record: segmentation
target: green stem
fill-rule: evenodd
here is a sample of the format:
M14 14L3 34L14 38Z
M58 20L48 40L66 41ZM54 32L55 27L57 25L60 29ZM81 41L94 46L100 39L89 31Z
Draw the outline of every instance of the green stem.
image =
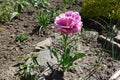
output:
M66 35L63 35L63 41L64 51L66 49L67 45L68 34L64 34Z
M64 9L63 9L65 13L67 6L67 0L63 0L64 5Z
M66 7L67 5L65 3L64 8L64 13L66 11Z
M68 38L68 34L66 34L62 36L62 40L64 51L63 55L62 56L63 61L62 62L62 68L64 72L66 68L65 66L64 61L65 60L66 60L67 55L66 51L68 44L67 42Z

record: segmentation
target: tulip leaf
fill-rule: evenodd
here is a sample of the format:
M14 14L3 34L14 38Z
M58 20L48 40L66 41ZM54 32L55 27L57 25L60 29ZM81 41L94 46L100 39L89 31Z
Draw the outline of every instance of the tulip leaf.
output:
M65 60L66 66L67 67L68 67L72 65L73 61L72 57L70 56Z
M60 59L57 52L52 48L50 48L50 50L56 58L59 62L60 60Z
M69 45L68 46L65 51L64 56L65 54L65 58L68 58L70 55L70 51L72 47L73 46Z
M74 61L85 56L85 54L83 53L75 53L75 54L73 58Z

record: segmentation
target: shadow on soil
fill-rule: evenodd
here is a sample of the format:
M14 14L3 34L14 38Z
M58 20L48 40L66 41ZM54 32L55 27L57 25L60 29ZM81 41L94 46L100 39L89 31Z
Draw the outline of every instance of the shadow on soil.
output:
M55 71L50 74L46 76L45 75L45 80L64 80L63 77L64 76L62 71Z

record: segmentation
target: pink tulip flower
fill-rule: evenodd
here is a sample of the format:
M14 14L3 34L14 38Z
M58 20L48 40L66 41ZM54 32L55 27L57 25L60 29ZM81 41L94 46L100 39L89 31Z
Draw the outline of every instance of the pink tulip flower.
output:
M57 30L61 32L61 34L72 34L78 32L80 32L83 25L81 19L81 17L78 12L69 11L61 14L57 17L56 16L55 22L54 22L57 29Z

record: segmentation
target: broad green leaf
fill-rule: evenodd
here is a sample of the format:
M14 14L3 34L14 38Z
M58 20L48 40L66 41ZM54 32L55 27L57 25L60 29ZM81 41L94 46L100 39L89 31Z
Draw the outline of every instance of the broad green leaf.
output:
M72 58L70 55L70 51L72 47L70 44L65 50L65 52L63 54L63 64L66 65L67 65L71 62Z
M11 4L12 4L15 11L16 7L17 3L15 2L11 2Z
M64 60L65 67L67 68L72 65L73 61L72 57L70 56L68 57Z
M18 4L18 13L21 13L22 8L22 4Z
M83 53L75 53L75 54L73 58L74 61L85 56L85 54Z
M70 52L72 47L73 46L69 45L68 46L66 49L64 55L63 53L64 57L62 57L66 60L70 58Z
M20 14L17 12L13 12L11 15L10 20L14 19L14 18L19 16Z
M25 6L21 3L20 6L21 6L21 10L24 9Z
M20 67L19 65L20 69L24 70L22 69L24 69L24 65L20 65Z

